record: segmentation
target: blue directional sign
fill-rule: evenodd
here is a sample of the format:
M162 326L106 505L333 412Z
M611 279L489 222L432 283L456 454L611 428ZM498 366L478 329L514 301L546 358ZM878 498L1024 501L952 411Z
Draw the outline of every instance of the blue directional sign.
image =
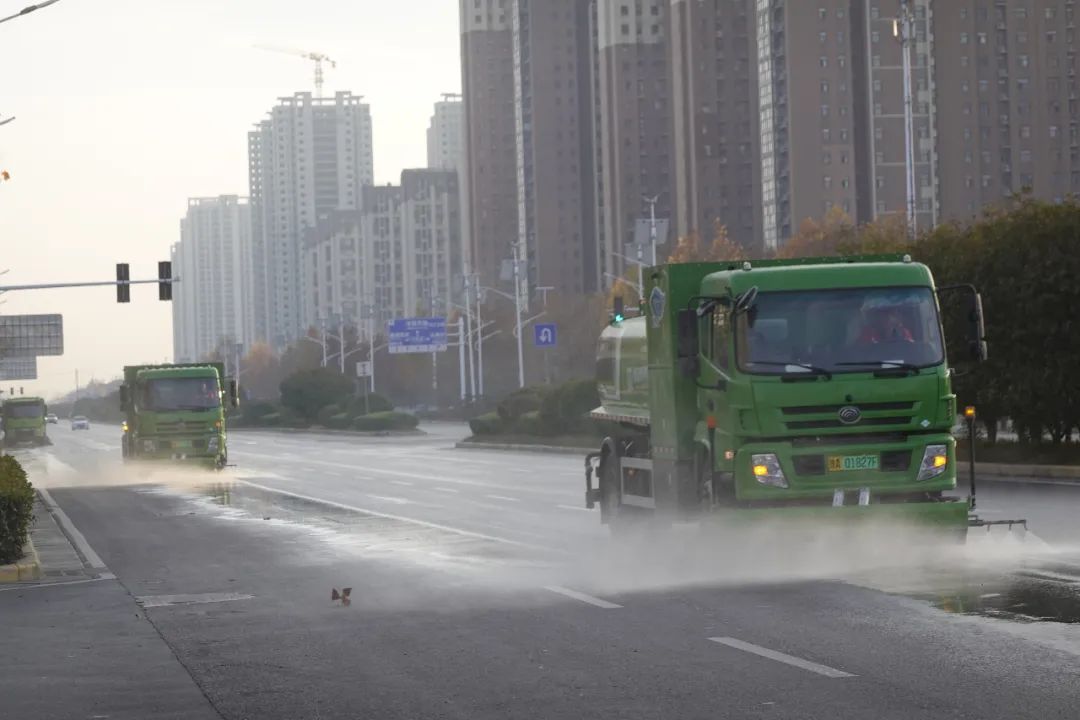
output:
M534 338L535 346L541 348L555 347L557 344L557 326L554 324L538 324L534 326Z
M389 339L389 353L394 354L425 353L444 352L448 347L447 321L445 317L426 317L424 318L409 318L394 320L389 323L388 331Z

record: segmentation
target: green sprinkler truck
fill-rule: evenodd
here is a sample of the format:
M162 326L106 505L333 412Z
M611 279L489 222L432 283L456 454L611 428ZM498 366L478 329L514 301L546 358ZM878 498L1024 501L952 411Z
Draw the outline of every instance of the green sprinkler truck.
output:
M4 436L4 446L11 447L27 444L40 446L51 444L46 431L46 417L48 410L44 399L37 397L19 397L6 400L0 409L2 413L2 425Z
M677 264L645 269L645 300L637 318L614 317L599 340L597 368L602 404L591 415L621 427L586 459L586 506L600 505L601 519L615 530L646 520L658 523L695 521L708 514L734 519L818 517L876 519L930 526L961 537L970 524L988 524L970 515L974 499L949 496L957 485L956 443L951 433L957 414L939 309L939 294L955 291L966 315L966 339L954 348L953 360L980 361L986 357L981 300L974 287L936 288L930 270L906 256Z
M226 381L224 364L209 363L130 366L124 367L124 382L120 390L121 405L125 415L122 440L122 454L126 460L173 460L200 463L219 469L227 465L228 457L225 411L226 399L234 408L238 403L236 381Z

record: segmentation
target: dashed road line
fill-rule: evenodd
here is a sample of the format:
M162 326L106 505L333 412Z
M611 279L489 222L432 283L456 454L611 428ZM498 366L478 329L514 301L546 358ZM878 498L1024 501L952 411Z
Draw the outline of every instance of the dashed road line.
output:
M618 609L623 606L593 596L560 586L544 586L545 590L604 609Z
M580 511L589 512L593 512L587 508L579 506L575 506L560 504L556 506L561 509L568 510Z
M415 486L413 482L398 480L391 480L389 484L406 487L410 487Z
M508 502L520 502L520 499L499 495L489 494L484 497L491 499L503 501Z
M432 490L445 493L452 494L459 494L459 490L451 488L439 487L433 487Z
M403 498L391 496L385 496L373 494L368 494L367 497L376 500L399 505L404 505L415 504L413 501Z
M729 637L711 637L710 641L752 654L796 667L830 678L838 678L857 677L850 673L784 653Z

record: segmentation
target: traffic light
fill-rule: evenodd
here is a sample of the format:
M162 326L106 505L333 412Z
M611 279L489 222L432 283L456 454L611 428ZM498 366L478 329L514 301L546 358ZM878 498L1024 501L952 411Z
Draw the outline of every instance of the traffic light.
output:
M116 265L117 295L117 303L129 303L130 301L130 272L128 263L119 263Z
M163 261L158 263L159 297L160 301L171 301L173 296L172 283L172 265L170 261Z

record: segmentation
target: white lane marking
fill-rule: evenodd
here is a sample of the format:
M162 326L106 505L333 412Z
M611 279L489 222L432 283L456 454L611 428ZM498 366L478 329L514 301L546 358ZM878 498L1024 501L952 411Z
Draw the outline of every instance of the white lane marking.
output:
M558 508L566 510L582 511L587 512L593 512L587 508L579 506L574 506L559 504L561 505L557 505Z
M208 593L192 595L190 594L143 596L136 597L136 601L144 608L152 608L187 605L221 603L253 599L254 595L237 593Z
M393 480L389 484L406 487L411 487L415 484L407 481Z
M486 498L509 502L520 502L520 499L516 498L493 494L489 494L485 496Z
M544 586L545 590L601 608L606 609L617 609L623 606L561 586Z
M1046 570L1021 570L1018 574L1030 577L1049 580L1059 581L1074 584L1080 583L1080 577Z
M1001 597L1001 593L986 593L979 596L980 599L990 599L998 597Z
M38 487L37 490L41 497L43 502L56 519L60 526L77 548L91 568L98 569L105 569L106 565L89 544L86 539L56 502L45 488Z
M401 505L416 504L412 501L404 498L389 496L384 496L372 494L368 494L367 497L380 501Z
M451 488L439 487L433 487L432 490L445 493L453 494L457 494L461 491Z
M243 484L256 489L319 504L382 518L406 522L463 536L492 541L504 544L563 555L569 555L567 551L546 546L528 543L477 532L452 527L436 523L349 505L266 486L246 480L237 480L238 484Z
M713 637L709 640L726 646L809 671L830 678L856 677L855 675L833 668L780 652L749 643L731 637Z

